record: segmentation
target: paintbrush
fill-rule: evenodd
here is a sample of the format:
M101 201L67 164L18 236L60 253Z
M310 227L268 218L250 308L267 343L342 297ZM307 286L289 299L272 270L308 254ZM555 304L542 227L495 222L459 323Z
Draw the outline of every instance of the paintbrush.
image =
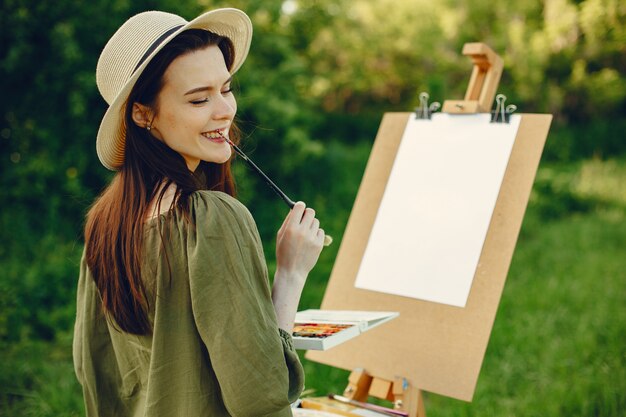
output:
M358 407L366 409L380 413L390 416L397 417L407 417L410 415L406 412L385 407L367 403L354 400L338 395L330 394L327 396L331 399Z
M218 133L228 144L232 146L236 153L246 161L246 162L266 183L288 206L291 210L295 204L271 179L236 145L228 138L218 131ZM325 234L324 241L324 246L329 246L333 240L331 236Z

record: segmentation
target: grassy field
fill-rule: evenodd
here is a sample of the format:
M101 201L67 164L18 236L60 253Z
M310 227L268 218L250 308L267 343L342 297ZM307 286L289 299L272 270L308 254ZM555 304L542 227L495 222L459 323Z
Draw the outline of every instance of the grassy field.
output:
M626 416L626 206L626 160L588 160L566 165L544 165L540 168L498 312L473 402L467 403L431 394L426 395L427 414L434 416ZM0 377L0 416L83 416L81 391L74 377L71 359L71 330L69 326L58 331L52 340L44 341L27 339L19 344L1 346ZM305 361L307 388L319 395L343 390L348 372ZM301 303L305 306L319 305L332 260L327 260L312 276ZM71 257L79 257L80 248L70 248Z

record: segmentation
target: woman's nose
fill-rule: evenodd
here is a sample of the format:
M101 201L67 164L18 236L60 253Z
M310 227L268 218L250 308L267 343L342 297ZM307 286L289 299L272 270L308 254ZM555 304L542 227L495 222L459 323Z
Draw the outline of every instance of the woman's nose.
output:
M235 99L231 96L224 96L220 94L218 98L215 102L215 106L213 114L213 118L217 120L228 119L234 118L237 108Z

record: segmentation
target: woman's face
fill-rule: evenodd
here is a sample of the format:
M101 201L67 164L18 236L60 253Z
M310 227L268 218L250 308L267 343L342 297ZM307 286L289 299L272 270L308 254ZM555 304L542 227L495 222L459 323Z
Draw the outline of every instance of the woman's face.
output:
M229 144L219 136L218 132L227 137L231 125L236 112L236 101L230 87L231 76L226 66L223 55L219 48L215 45L180 56L173 61L164 73L164 85L157 98L158 113L153 117L151 132L155 137L183 156L190 170L194 171L201 161L224 163L230 158L232 150Z

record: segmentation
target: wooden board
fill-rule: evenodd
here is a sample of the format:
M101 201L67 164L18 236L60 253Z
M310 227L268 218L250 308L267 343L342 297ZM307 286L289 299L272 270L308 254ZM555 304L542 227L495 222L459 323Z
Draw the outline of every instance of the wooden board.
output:
M362 367L371 375L392 381L397 376L406 377L411 385L419 389L467 401L472 399L507 274L540 158L551 121L552 115L528 114L523 115L480 258L466 307L462 308L355 288L354 283L406 123L413 113L386 113L382 120L336 260L321 307L327 309L400 311L400 317L342 345L325 352L307 351L306 359L349 370Z

